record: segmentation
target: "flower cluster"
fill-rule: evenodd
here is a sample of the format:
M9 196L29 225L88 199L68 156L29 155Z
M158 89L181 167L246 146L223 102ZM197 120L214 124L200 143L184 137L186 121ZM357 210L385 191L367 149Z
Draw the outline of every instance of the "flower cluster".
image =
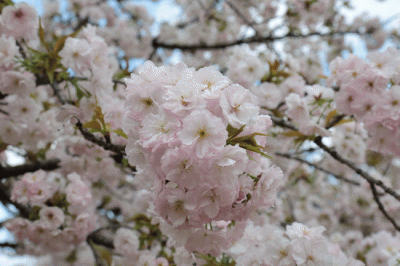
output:
M264 266L269 265L286 266L327 265L360 266L365 265L360 261L350 258L341 250L339 245L333 243L321 234L326 230L322 226L310 228L300 223L295 222L291 225L286 227L285 231L278 227L270 225L257 226L252 224L247 227L243 238L232 247L229 252L239 265L257 265Z
M338 93L335 94L335 101L338 109L344 113L353 115L360 121L364 122L365 127L372 136L368 143L369 148L385 153L400 154L400 148L399 144L400 134L399 129L400 121L399 117L400 111L400 82L398 69L400 65L400 55L398 50L390 48L382 52L378 51L370 53L367 57L367 61L354 55L350 56L346 60L339 58L335 59L330 65L332 73L328 80L328 84L335 84L340 88Z
M11 200L20 204L26 205L26 213L30 217L13 219L7 223L7 229L13 232L19 241L30 240L28 241L42 248L44 253L65 251L78 244L85 241L88 234L93 231L96 225L96 221L95 216L92 210L92 195L89 187L77 173L68 174L67 179L62 175L56 172L48 173L42 170L32 173L27 173L18 181L14 184L11 196Z
M196 71L181 64L170 67L157 67L148 61L140 69L138 75L132 74L130 79L126 79L128 95L126 105L125 126L124 130L128 135L127 155L130 163L138 166L144 173L155 178L154 201L156 213L175 228L192 230L192 234L186 243L186 248L192 251L198 250L199 243L210 243L206 241L198 242L196 235L202 236L205 223L211 226L213 221L232 221L239 222L246 221L257 208L273 205L276 192L282 181L282 173L280 169L272 165L259 148L266 142L264 137L266 130L272 123L269 116L259 114L256 98L253 94L239 85L232 83L213 67L202 68ZM224 236L221 231L210 231L208 237L220 238L219 247ZM217 247L212 253L218 256Z

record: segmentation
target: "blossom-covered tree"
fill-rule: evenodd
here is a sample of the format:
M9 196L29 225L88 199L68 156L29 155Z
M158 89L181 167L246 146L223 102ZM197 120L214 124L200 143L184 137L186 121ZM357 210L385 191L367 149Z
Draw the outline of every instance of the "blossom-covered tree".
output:
M399 30L386 30L383 22L364 14L350 22L345 19L344 11L351 8L351 1L339 0L175 0L173 4L181 9L178 21L157 23L140 1L69 0L66 10L61 11L59 1L44 0L44 14L39 17L33 6L8 0L0 2L0 202L14 212L14 217L0 224L15 235L15 242L0 244L19 253L38 257L37 265L206 265L210 266L257 265L348 265L400 265L400 183L397 176L400 170L400 51L395 48L399 40ZM364 41L369 52L366 58L357 57L345 41L347 35L355 35ZM23 158L23 163L15 166L10 164L10 154Z

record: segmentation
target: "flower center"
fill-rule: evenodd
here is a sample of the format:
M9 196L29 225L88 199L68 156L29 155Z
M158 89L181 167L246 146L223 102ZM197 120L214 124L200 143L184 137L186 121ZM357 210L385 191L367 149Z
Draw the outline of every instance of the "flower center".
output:
M15 16L16 18L20 18L23 17L23 13L22 10L18 9L20 10L18 10L15 12Z

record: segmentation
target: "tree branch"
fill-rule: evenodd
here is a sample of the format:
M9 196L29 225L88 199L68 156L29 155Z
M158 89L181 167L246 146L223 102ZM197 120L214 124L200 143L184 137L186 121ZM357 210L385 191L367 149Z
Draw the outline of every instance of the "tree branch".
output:
M224 49L228 47L248 43L246 44L262 43L266 43L284 39L287 38L307 38L313 36L328 37L336 35L355 34L360 34L360 31L341 31L337 32L323 33L315 32L307 34L298 34L288 33L287 35L279 36L269 36L263 37L255 36L238 40L232 42L211 44L212 45L204 44L170 44L160 41L159 41L157 37L153 39L152 44L153 48L175 49L179 49L185 51L208 50Z
M296 157L291 155L292 154L282 153L276 152L275 154L279 156L298 161L309 165L310 166L311 166L318 170L333 176L337 179L354 185L359 186L360 184L359 182L348 179L340 175L338 175L334 173L324 169L320 167L301 158Z
M125 150L125 146L123 145L118 145L110 143L103 139L98 137L91 133L85 128L84 129L82 123L78 120L78 121L76 125L81 133L84 137L85 139L98 145L102 147L106 150L108 150L121 155L126 155Z
M10 243L6 242L4 243L0 243L0 248L11 248L15 249L15 248L19 247L19 244L15 243Z
M8 178L14 176L22 175L28 172L34 172L41 169L48 171L50 171L56 169L60 167L59 165L60 161L59 159L49 159L51 160L43 161L36 161L31 163L27 163L22 165L14 166L1 166L0 164L0 180Z
M378 205L379 210L383 213L386 218L390 221L395 228L396 230L400 232L400 227L392 217L388 214L379 198L379 196L376 189L375 184L374 184L370 182L371 190L372 188L373 196L375 201Z
M284 120L285 119L278 118L272 115L270 115L271 119L274 124L284 128L287 128L293 130L298 131L298 128L294 125Z
M366 172L355 166L355 164L343 158L333 149L328 147L322 143L322 138L323 137L319 136L315 138L314 143L315 143L321 148L329 154L335 159L340 162L348 166L363 178L371 184L372 184L376 185L380 187L387 193L391 195L395 198L400 201L400 196L397 192L390 188L385 185L381 180L377 180L371 176Z

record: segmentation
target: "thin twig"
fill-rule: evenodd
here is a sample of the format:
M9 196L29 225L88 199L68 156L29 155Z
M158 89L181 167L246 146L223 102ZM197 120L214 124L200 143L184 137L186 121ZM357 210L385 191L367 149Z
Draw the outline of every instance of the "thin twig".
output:
M387 193L391 195L395 198L400 201L400 196L397 192L390 188L385 185L381 180L377 180L371 176L366 172L359 168L353 163L343 158L338 154L336 150L333 149L328 147L324 144L322 142L322 136L321 138L320 136L315 138L314 143L315 143L321 148L329 154L335 159L340 162L348 166L363 178L371 184L374 184L380 187Z
M62 104L66 104L67 102L67 100L66 100L62 97L60 89L57 82L55 80L54 82L50 84L54 94L57 98L60 103Z
M338 175L334 173L324 169L320 167L301 158L296 157L291 155L291 154L286 153L282 153L276 152L275 154L279 156L298 161L304 163L308 164L308 165L313 167L318 170L330 175L334 176L336 179L341 180L345 182L349 183L353 185L359 186L360 184L359 182L348 179L340 175Z
M108 150L118 154L125 155L126 155L125 150L125 146L123 145L118 145L110 143L103 139L98 137L91 133L85 128L84 129L82 124L79 119L76 125L79 130L86 140L90 141L102 147L106 150Z
M0 113L2 113L8 116L9 114L9 113L1 109L0 108Z
M370 181L371 190L372 188L373 196L375 201L378 205L379 210L383 213L386 218L390 221L395 228L396 230L400 232L400 227L392 217L388 214L383 205L382 202L381 202L375 186L376 185L371 182Z
M11 243L5 242L7 243L0 243L0 247L2 248L6 248L6 247L15 249L16 248L20 246L19 244L15 243Z
M270 115L271 119L275 125L276 125L293 130L298 131L298 128L292 124L291 124L283 119L275 117L275 116Z

